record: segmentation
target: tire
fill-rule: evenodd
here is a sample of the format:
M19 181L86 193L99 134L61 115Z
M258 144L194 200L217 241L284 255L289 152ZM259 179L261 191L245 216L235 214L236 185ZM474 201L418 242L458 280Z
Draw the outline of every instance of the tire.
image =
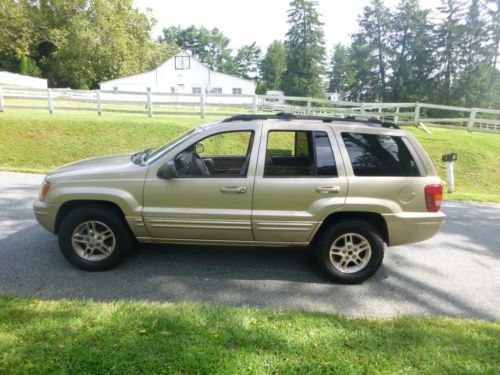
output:
M64 257L73 265L83 270L92 271L104 271L114 267L122 261L133 246L133 240L126 223L120 215L112 209L96 205L88 205L76 209L68 214L61 223L58 234L59 247Z
M384 255L384 243L376 229L371 225L364 221L350 220L333 225L322 232L315 245L316 258L320 267L327 278L335 282L346 284L355 284L360 283L368 279L378 270L382 263Z

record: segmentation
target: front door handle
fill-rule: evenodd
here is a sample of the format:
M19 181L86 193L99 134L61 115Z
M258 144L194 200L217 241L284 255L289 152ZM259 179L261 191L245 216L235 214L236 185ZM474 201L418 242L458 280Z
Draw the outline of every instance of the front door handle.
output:
M321 186L316 188L316 191L319 193L327 194L328 193L339 193L340 191L340 186Z
M245 186L240 186L238 187L221 187L220 190L223 193L246 193L247 189Z

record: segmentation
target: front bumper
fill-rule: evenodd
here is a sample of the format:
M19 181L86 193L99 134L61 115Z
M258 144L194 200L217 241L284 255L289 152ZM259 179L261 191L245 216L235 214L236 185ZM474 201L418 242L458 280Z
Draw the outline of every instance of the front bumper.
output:
M55 233L55 226L57 214L58 210L60 206L59 204L49 204L39 200L36 200L33 204L33 209L37 222L50 232Z
M418 242L426 240L438 233L445 221L446 215L441 212L434 212L430 213L426 212L402 212L394 214L384 214L383 216L387 224L389 240L389 246L394 246Z

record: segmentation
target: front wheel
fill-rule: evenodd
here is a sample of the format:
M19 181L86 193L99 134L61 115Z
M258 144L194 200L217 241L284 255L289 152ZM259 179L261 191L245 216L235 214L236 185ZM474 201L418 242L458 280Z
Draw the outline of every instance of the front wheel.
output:
M367 222L361 221L347 221L332 226L323 232L316 244L316 248L317 258L322 269L327 277L333 281L346 284L350 284L361 283L373 275L381 265L384 257L384 244L379 234L375 228Z
M67 260L78 268L91 271L100 271L109 269L121 262L132 246L133 242L125 223L119 214L108 208L92 205L81 207L68 214L63 220L59 229L59 246L62 253Z

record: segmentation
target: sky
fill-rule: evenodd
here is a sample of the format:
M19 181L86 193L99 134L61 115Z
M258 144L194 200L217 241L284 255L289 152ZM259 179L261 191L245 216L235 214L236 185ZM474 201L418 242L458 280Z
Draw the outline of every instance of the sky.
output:
M159 21L153 31L154 36L159 35L163 27L174 25L188 26L193 25L220 29L231 41L230 47L235 50L243 45L252 43L254 40L264 51L274 39L283 40L288 29L287 18L287 12L290 0L134 0L134 5L142 11L152 8L152 15ZM362 12L364 6L368 5L369 0L319 0L319 9L324 23L325 39L326 45L329 51L336 43L348 44L350 39L349 35L357 31L357 18ZM436 7L440 5L440 0L419 0L423 8L433 9L433 14L437 14ZM395 8L400 0L385 0L385 4L390 8Z

